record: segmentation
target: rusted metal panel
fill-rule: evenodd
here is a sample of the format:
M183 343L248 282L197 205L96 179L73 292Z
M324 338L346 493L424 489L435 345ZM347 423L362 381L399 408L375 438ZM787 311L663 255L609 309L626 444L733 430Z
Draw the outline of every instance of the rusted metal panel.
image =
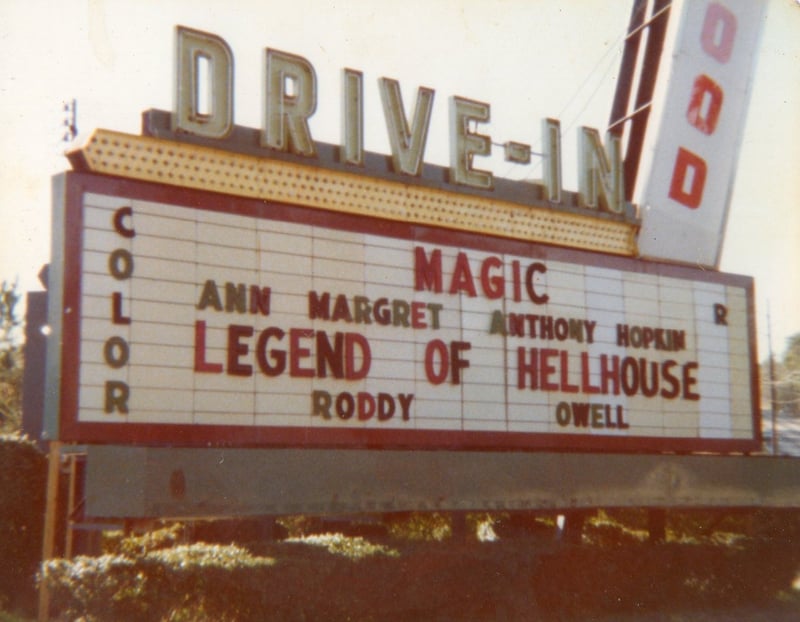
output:
M782 457L750 456L627 455L621 454L352 450L148 448L144 447L89 446L87 461L87 516L92 517L215 517L299 513L332 514L426 510L559 510L584 507L800 507L800 460Z

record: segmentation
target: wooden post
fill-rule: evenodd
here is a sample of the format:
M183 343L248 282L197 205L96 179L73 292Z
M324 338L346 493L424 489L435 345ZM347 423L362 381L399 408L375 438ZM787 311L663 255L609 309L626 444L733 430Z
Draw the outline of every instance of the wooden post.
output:
M647 512L648 522L648 542L651 544L660 544L666 542L666 509L662 508L649 508Z
M467 513L462 511L454 511L450 513L451 521L451 536L456 543L461 544L467 543L473 540L475 534L470 532L467 519Z
M69 471L69 480L67 505L66 539L64 553L64 557L68 559L72 558L74 551L74 539L75 535L74 524L74 514L76 510L77 484L78 475L77 468L77 454L70 454L67 456Z
M55 549L56 524L58 504L58 498L61 451L61 441L52 441L49 446L46 503L44 522L42 557L43 562L53 558ZM49 618L49 607L50 603L49 591L44 580L39 585L39 605L38 618L39 622L46 622Z

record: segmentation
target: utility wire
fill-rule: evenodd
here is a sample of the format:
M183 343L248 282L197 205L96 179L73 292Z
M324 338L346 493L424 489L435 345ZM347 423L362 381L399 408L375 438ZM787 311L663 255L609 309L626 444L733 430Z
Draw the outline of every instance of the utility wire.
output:
M561 119L565 112L570 108L587 85L597 73L603 63L607 63L606 67L597 84L580 109L574 114L564 130L561 131L566 135L576 124L580 115L589 105L603 84L614 63L608 63L609 55L618 53L620 46L632 33L627 31L627 26L598 60L559 112L556 118ZM531 164L532 168L531 173L535 173L542 164L542 158L540 157ZM542 140L540 136L531 154L540 155ZM648 3L644 2L640 7L639 12L645 11ZM506 171L506 175L515 166L512 162ZM610 59L616 62L615 58Z

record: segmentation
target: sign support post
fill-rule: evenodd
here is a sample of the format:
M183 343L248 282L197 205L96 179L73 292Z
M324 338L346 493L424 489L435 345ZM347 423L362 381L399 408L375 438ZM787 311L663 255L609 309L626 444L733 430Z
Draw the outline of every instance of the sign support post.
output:
M62 442L54 441L50 443L48 455L48 467L43 537L42 562L48 561L54 556L55 548L56 516L57 518L60 463ZM39 587L39 605L38 618L39 622L45 622L49 619L50 599L49 589L45 580L41 580Z

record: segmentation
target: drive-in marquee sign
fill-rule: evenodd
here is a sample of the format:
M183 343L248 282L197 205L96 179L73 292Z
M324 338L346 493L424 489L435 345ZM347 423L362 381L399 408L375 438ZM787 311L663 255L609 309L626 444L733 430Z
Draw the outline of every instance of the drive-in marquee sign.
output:
M753 437L752 378L748 320L752 294L749 279L411 225L395 224L295 207L101 177L69 174L66 189L66 273L79 275L65 291L61 437L74 440L191 443L499 447L570 447L640 449L745 447Z
M173 127L162 135L152 122L142 138L101 131L71 158L80 172L68 173L57 187L53 291L59 300L50 321L61 336L58 438L70 441L199 445L459 448L748 451L759 442L751 278L624 258L635 223L623 208L588 210L579 197L572 209L545 188L529 206L502 198L492 187L464 195L445 185L411 181L406 171L374 176L362 161L331 168L316 159L266 157L259 147L190 142ZM471 180L471 155L460 173Z

